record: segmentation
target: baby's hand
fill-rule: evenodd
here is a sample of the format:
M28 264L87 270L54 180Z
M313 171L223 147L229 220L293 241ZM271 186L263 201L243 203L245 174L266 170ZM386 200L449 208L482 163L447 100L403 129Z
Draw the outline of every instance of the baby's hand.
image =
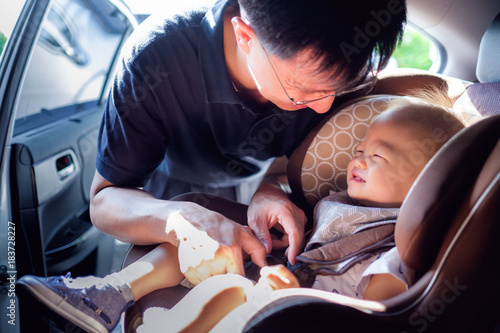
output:
M276 265L274 266L266 266L262 268L260 272L261 278L266 280L270 287L274 290L284 289L289 288L299 288L300 286L298 281L296 277L283 265Z

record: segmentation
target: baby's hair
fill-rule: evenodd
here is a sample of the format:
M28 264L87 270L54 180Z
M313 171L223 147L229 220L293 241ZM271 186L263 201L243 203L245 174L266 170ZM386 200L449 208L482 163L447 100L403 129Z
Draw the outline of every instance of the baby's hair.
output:
M453 109L454 102L450 96L445 92L445 88L441 86L433 85L429 85L421 88L413 89L409 92L409 95L423 100L435 105L439 105L445 108L449 109Z
M422 92L428 97L435 96L439 104L422 98L414 97L404 97L391 102L388 110L376 118L380 120L388 119L407 124L412 128L419 128L422 132L422 136L430 138L434 143L435 148L432 154L440 148L452 137L465 127L463 123L455 114L452 108L445 106L447 101L447 97L442 97L442 93L431 92L433 91Z
M457 112L454 107L456 101L448 95L447 91L447 87L444 85L439 86L437 85L429 85L427 86L410 90L409 95L420 99L427 102L435 105L439 105L443 107L465 125L467 126L473 123L475 121L471 117L470 113L461 112Z

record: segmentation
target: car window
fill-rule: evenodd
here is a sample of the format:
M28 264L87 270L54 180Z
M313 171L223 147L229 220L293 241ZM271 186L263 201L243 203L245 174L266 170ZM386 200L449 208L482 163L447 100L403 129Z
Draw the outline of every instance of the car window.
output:
M424 70L428 70L432 72L440 72L442 68L444 56L440 53L442 49L438 43L419 30L408 24L405 31L402 42L397 47L393 54L391 62L387 68L411 68Z
M19 101L16 112L15 132L21 127L26 127L27 122L36 122L37 115L48 112L57 117L57 113L70 113L95 104L100 98L109 73L109 69L122 39L122 34L126 27L125 20L117 15L117 11L106 1L96 0L83 1L77 0L55 0L46 17L34 48L21 89Z
M8 5L7 7L5 3L0 6L0 60L8 39L11 35L17 20L25 2L23 1L14 1Z
M7 41L7 37L2 31L1 29L0 31L0 57L3 52L3 50Z

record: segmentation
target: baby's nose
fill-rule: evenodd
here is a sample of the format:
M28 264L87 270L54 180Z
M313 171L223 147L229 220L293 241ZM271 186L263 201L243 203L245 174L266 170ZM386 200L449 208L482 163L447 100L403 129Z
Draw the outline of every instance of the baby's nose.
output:
M358 168L362 169L366 169L367 165L365 158L363 156L359 156L355 158L355 166Z

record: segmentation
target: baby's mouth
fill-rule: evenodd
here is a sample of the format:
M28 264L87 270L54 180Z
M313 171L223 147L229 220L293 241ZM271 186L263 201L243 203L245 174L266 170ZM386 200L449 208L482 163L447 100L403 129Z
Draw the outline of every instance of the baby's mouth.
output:
M352 179L357 181L360 182L364 182L362 183L367 182L357 174L354 171L352 174Z

